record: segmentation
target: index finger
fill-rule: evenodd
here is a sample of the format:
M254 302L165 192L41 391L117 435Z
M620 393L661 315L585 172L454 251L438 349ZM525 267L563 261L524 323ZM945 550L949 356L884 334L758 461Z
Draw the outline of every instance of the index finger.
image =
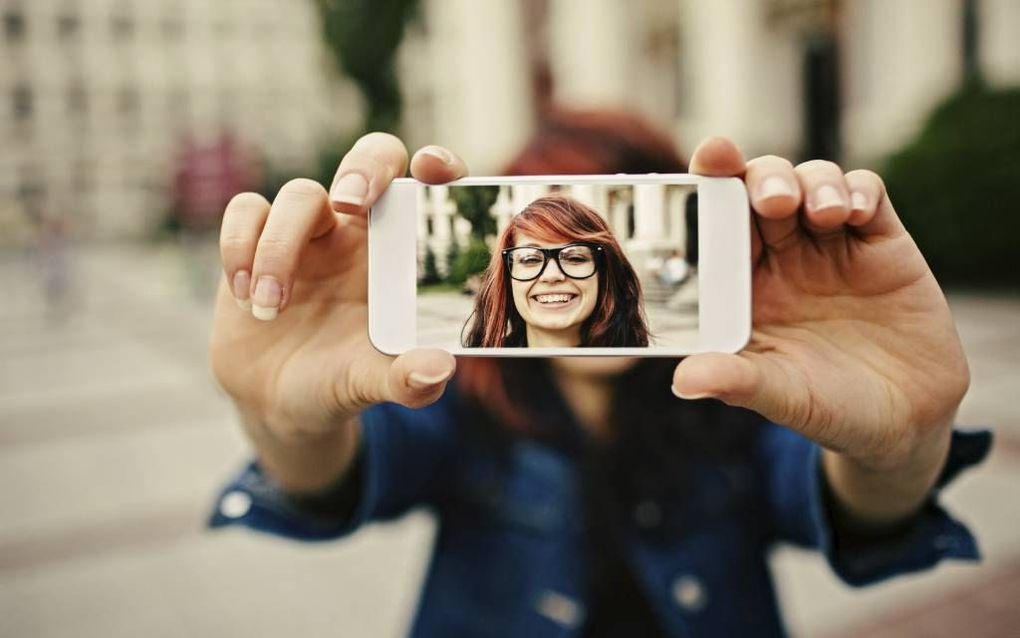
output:
M331 207L338 212L363 215L383 193L393 179L404 175L408 160L407 150L402 142L390 133L372 132L361 137L341 161L330 189L329 198Z

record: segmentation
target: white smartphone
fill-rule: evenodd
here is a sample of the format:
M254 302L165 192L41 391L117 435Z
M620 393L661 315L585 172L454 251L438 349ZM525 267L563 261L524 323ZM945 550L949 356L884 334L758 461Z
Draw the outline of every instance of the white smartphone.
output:
M514 356L608 355L677 356L709 351L736 352L745 347L751 332L751 259L749 206L744 183L737 178L710 178L684 174L618 175L594 176L473 177L438 186L403 178L394 180L369 213L369 337L376 349L392 356L417 347L439 347L457 355Z

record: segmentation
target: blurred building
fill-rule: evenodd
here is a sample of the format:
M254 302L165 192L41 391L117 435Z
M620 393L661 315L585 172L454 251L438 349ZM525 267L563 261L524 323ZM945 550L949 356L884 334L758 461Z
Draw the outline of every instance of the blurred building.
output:
M417 143L440 142L459 150L477 174L498 170L526 136L543 98L567 104L632 108L673 129L682 149L689 153L699 138L716 133L731 136L751 154L774 153L792 158L831 157L852 165L878 159L908 141L938 101L957 89L967 73L977 71L993 86L1020 85L1020 2L1005 0L647 0L631 4L612 0L530 0L478 3L471 0L425 0L425 26L412 29L404 48L402 76L409 100L407 137Z
M167 213L181 158L242 155L231 160L306 172L324 139L357 125L361 118L357 98L351 86L338 82L327 61L314 4L305 1L277 0L0 0L0 243L8 243L57 218L71 233L92 237L135 236L151 232ZM192 190L198 199L206 185L197 183Z
M496 173L524 143L548 103L634 109L673 131L681 149L688 154L699 139L710 134L730 135L750 154L777 153L795 160L828 156L849 166L871 163L912 138L935 103L958 88L966 75L978 72L993 85L1020 85L1020 1L1004 0L646 0L630 3L608 0L419 0L397 55L404 100L401 134L411 147L440 142L460 152L475 174ZM362 106L352 84L342 79L329 64L313 0L0 0L0 148L0 243L25 233L42 219L62 218L70 229L89 236L127 236L148 233L170 208L181 163L238 153L267 161L283 174L310 174L319 149L360 126ZM206 186L198 182L188 192L200 202Z

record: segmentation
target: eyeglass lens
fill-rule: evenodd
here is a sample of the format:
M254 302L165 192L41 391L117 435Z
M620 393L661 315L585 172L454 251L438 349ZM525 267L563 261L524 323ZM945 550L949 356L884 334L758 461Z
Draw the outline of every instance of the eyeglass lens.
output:
M574 278L585 278L594 274L596 265L595 257L592 248L588 246L575 245L562 247L558 253L558 261L560 269L566 276ZM510 254L510 273L513 278L523 280L536 278L543 270L546 260L546 255L541 249L527 247L514 249Z

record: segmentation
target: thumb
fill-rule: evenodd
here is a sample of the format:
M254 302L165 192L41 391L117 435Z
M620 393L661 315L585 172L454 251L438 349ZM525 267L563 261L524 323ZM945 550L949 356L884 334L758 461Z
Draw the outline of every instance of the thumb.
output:
M393 359L386 376L384 397L388 400L412 408L419 408L431 404L443 394L447 383L452 377L456 368L455 358L445 350L431 348L411 350Z
M385 402L392 402L413 408L423 407L437 400L442 394L456 367L455 357L444 351L437 349L418 349L409 351L395 358L381 354L373 350L364 356L356 357L343 375L337 379L334 391L338 396L341 409L358 411L372 405Z
M734 406L750 409L775 422L786 422L790 416L788 408L791 404L789 388L779 383L776 374L767 373L764 369L769 363L763 358L732 354L706 353L687 357L679 364L674 372L672 390L679 397L685 399L696 399L713 398Z

